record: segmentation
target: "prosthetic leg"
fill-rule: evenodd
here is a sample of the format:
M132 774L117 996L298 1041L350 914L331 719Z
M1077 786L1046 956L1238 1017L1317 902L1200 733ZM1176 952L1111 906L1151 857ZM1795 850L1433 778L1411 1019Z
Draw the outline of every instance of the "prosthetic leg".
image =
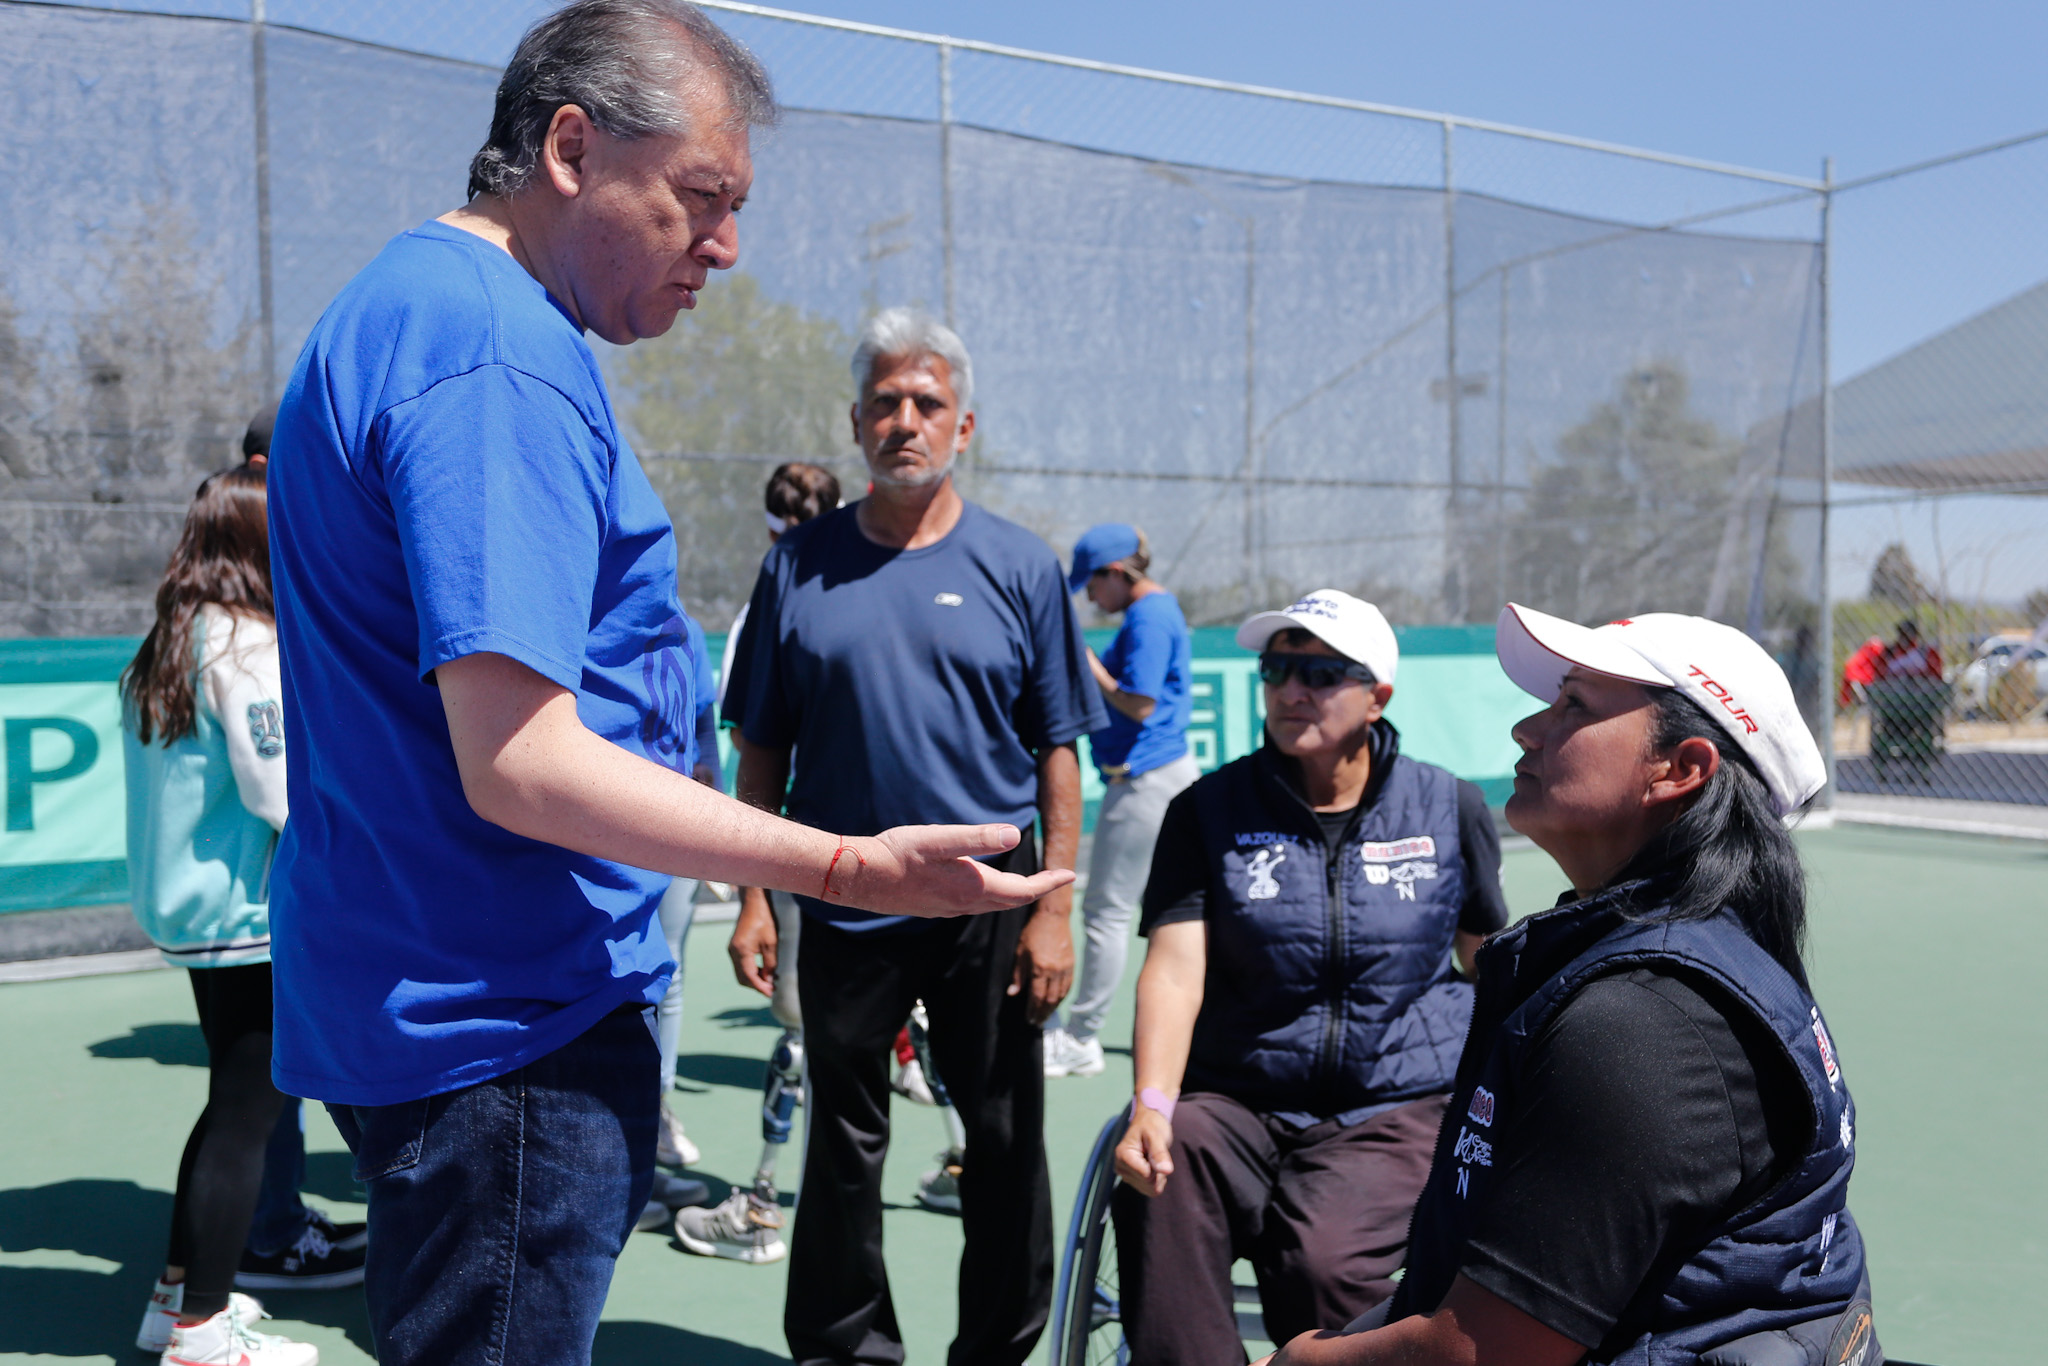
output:
M756 1201L779 1214L779 1201L775 1175L781 1153L793 1134L793 1112L803 1101L802 1069L803 1065L803 1041L799 1030L785 1028L777 1042L767 1066L761 1109L763 1147L754 1182L753 1195Z
M959 1179L964 1169L966 1133L961 1119L933 1059L928 1036L928 1018L923 1002L914 1004L907 1027L911 1046L929 1088L933 1101L945 1117L950 1141L949 1149L938 1155L939 1167L920 1176L916 1198L921 1205L936 1212L956 1214L961 1212Z

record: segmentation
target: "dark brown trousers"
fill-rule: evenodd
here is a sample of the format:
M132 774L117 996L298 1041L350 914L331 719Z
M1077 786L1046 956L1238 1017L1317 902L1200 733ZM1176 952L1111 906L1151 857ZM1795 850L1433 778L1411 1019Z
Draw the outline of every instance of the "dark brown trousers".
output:
M1393 1293L1390 1277L1403 1263L1412 1210L1427 1175L1447 1097L1439 1095L1411 1102L1347 1127L1331 1121L1299 1130L1218 1094L1194 1093L1181 1097L1173 1119L1173 1173L1163 1194L1152 1199L1124 1184L1113 1196L1123 1322L1134 1366L1241 1366L1246 1359L1235 1323L1231 1271L1237 1258L1249 1259L1256 1273L1268 1334L1279 1345L1305 1330L1342 1327Z

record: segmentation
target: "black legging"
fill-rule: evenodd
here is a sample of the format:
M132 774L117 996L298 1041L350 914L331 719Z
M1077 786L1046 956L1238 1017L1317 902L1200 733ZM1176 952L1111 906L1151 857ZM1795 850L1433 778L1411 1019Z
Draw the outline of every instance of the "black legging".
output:
M206 1317L225 1309L259 1195L267 1143L288 1098L271 1084L272 976L268 962L234 967L195 969L189 973L210 1065L208 1101L185 1147L177 1183L167 1263L186 1269L183 1313Z

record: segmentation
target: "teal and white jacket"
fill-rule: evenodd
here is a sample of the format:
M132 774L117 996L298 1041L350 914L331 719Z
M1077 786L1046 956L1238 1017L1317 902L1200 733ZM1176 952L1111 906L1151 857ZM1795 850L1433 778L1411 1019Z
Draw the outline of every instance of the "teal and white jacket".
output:
M270 866L287 812L279 659L274 625L205 604L194 623L195 730L170 744L140 742L131 716L124 721L131 904L137 919L169 963L190 968L239 966L270 960L268 907Z

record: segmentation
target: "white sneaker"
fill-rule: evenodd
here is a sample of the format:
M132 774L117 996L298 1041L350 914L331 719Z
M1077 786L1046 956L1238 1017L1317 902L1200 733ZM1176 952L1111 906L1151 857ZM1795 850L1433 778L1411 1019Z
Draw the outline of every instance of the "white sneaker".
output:
M917 1105L936 1106L937 1102L919 1061L915 1057L902 1064L891 1087Z
M939 1167L920 1175L915 1199L922 1206L935 1212L959 1215L962 1209L959 1180L964 1168L964 1156L956 1149L938 1154Z
M1104 1049L1097 1038L1080 1038L1067 1032L1063 1027L1045 1030L1044 1041L1044 1075L1049 1078L1068 1076L1089 1077L1099 1075L1106 1069Z
M676 1238L684 1249L697 1255L724 1258L752 1264L765 1264L779 1261L787 1255L787 1247L779 1233L783 1221L780 1209L753 1198L748 1191L734 1189L724 1202L714 1208L688 1207L676 1211L674 1226Z
M658 1164L675 1167L694 1167L701 1159L701 1150L685 1135L682 1123L676 1119L664 1101L659 1110L659 1123L656 1158Z
M230 1307L197 1324L176 1327L160 1358L160 1366L317 1366L319 1355L317 1347L273 1335L260 1333L239 1321L231 1303Z
M139 1350L160 1354L169 1346L183 1302L184 1283L170 1284L158 1280L154 1288L135 1343ZM231 1292L228 1309L247 1327L252 1327L268 1314L254 1297L237 1292Z

